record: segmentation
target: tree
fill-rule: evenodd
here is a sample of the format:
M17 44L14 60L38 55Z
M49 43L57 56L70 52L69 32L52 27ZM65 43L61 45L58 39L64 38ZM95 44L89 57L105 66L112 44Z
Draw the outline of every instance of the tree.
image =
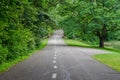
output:
M77 0L76 3L75 1L73 6L72 4L74 3L68 3L72 5L70 6L66 5L68 6L63 5L62 4L61 9L64 9L59 11L63 11L59 13L61 13L65 15L65 19L69 17L71 17L68 19L75 17L73 18L76 18L71 21L75 23L73 24L74 23L70 23L68 24L74 27L72 28L75 28L74 25L78 24L79 26L80 27L76 27L80 30L80 35L84 34L83 35L85 36L85 34L90 35L94 36L93 37L93 41L95 36L96 37L97 36L99 40L99 47L104 47L104 42L108 36L109 32L113 31L117 31L116 32L120 30L120 4L119 6L120 1L118 0L111 0L107 1L101 0L100 1L96 0L92 0L88 1L88 0L87 1L81 0L82 1ZM67 21L66 19L66 22L63 22L65 27L65 25L69 20ZM66 27L69 27L67 24ZM65 6L65 8L63 7ZM76 35L75 33L74 35Z
M91 15L93 15L92 18L91 22L87 25L89 25L89 27L94 28L90 30L96 35L97 36L98 36L100 42L99 43L99 47L104 47L104 42L106 37L107 39L108 32L115 31L116 31L120 30L120 19L118 15L120 15L120 7L119 5L120 1L116 0L112 0L106 1L103 0L99 1L91 2L93 7L91 10L93 10L91 11ZM94 12L93 14L92 11ZM94 3L96 4L93 4Z
M28 55L28 53L41 45L41 40L47 37L49 37L53 30L51 29L53 29L51 24L55 24L51 18L50 17L48 13L49 10L54 8L56 4L57 3L55 3L51 5L49 4L53 3L49 0L0 0L0 64L5 62L5 61L17 59L15 58L20 57L24 55ZM56 1L58 0L54 0Z

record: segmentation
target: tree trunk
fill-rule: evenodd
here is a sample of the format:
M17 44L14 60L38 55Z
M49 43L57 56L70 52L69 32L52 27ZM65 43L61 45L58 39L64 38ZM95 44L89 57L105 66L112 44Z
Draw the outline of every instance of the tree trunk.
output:
M99 38L99 46L100 48L104 48L104 38Z

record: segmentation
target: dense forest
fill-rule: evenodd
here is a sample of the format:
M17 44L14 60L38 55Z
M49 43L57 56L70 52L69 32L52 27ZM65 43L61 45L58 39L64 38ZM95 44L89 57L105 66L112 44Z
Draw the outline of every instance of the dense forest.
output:
M0 0L0 63L11 60L15 59L17 57L26 55L34 49L39 47L42 39L47 38L52 34L53 30L58 29L63 29L64 31L64 37L66 37L70 39L77 39L85 41L88 41L92 43L99 44L99 47L104 47L104 41L115 40L120 40L120 0Z
M61 21L60 22L61 27L64 29L65 33L65 35L69 38L74 39L76 38L81 39L85 41L89 41L96 44L99 44L99 47L104 47L104 41L115 40L120 40L120 7L120 0L76 0L70 1L72 0L66 0L69 1L64 4L58 6L61 6L59 7L58 8L59 14L63 17Z
M39 47L41 43L41 40L50 36L53 31L55 24L54 20L52 20L48 14L49 10L56 6L54 2L53 4L54 0L48 0L0 0L0 63L2 63L6 61L13 60L18 57L26 55L33 50Z

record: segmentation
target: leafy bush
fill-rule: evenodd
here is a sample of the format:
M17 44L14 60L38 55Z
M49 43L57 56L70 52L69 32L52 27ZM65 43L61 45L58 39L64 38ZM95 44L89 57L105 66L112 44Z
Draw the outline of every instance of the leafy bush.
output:
M6 59L8 52L7 48L2 47L1 43L0 45L0 64L6 61Z
M48 9L50 8L48 8L42 7L45 5L41 5L41 7L37 6L44 3L44 2L39 3L39 1L35 1L35 3L34 4L34 0L20 0L22 1L16 0L11 0L13 1L5 0L1 0L0 3L0 37L0 63L3 63L5 61L14 60L19 57L21 57L25 55L27 55L37 47L39 47L41 44L41 40L44 38L48 37L52 30L51 25L52 21L48 15L46 11L45 13L43 8ZM40 12L43 12L41 16L40 13ZM48 2L47 4L49 4ZM39 4L37 5L35 4Z
M9 50L10 51L12 55L9 56L10 59L15 58L15 57L25 55L26 52L26 55L29 50L33 50L35 47L33 34L32 33L29 29L22 28L17 30L12 30L10 31L11 35L9 35L10 37L8 42L8 46Z

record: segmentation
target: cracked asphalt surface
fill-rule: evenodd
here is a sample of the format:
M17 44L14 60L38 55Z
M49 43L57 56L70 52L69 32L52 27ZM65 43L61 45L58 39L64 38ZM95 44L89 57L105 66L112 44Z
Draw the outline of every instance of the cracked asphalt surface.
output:
M61 30L57 30L51 38L49 39L48 46L42 50L34 54L28 59L14 66L8 71L0 74L0 80L120 80L120 73L119 73L115 71L103 64L95 60L91 57L91 55L103 53L107 53L106 51L94 49L87 48L75 47L67 46L64 42L62 38L63 33Z

